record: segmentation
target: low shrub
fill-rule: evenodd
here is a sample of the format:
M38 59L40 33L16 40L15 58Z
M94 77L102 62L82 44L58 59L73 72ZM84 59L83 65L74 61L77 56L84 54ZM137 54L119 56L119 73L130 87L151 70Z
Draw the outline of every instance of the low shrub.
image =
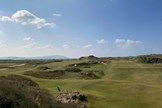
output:
M97 72L100 74L98 75L104 75L106 74L102 71Z
M162 57L159 57L155 55L144 55L142 56L138 56L137 58L137 62L146 63L162 63Z
M56 79L61 78L61 75L62 77L65 73L65 71L63 70L56 70L52 71L28 71L24 72L25 75L34 76L35 77L49 79Z
M81 72L82 70L78 68L74 67L68 67L70 68L66 68L65 71L70 72Z
M89 68L94 65L97 64L98 64L98 62L94 60L91 60L91 61L79 63L67 65L70 67L78 67L85 68Z
M46 70L51 69L49 67L45 66L40 66L36 69L42 70Z
M93 71L85 71L87 72L82 72L80 73L81 77L81 78L88 79L99 79L100 77L96 75Z
M23 85L24 84L30 86L38 87L38 84L33 81L30 79L23 76L15 75L9 75L7 76L2 76L1 75L0 80L13 81L21 83Z

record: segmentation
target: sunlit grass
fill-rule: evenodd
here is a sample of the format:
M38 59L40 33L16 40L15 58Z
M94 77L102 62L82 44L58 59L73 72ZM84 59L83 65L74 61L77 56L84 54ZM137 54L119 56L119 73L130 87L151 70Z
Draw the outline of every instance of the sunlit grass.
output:
M59 86L62 90L77 90L82 92L88 95L88 98L91 108L161 108L162 106L162 102L161 104L162 98L162 65L160 64L155 65L153 64L145 64L137 63L133 61L126 60L122 60L118 61L117 60L105 65L101 64L82 70L91 70L89 69L98 70L102 70L105 72L105 76L104 76L100 79L87 80L83 79L71 78L73 79L42 79L29 76L26 76L37 82L40 86L41 88L45 88L48 89L55 97L58 93L57 88L55 87ZM23 71L29 70L36 67L34 67L30 65L25 65L27 66L18 67L14 69L10 70L0 71L0 75L15 74L23 75ZM72 60L74 61L57 62L46 64L45 65L53 69L61 69L65 67L66 65L78 62L81 62L78 60Z

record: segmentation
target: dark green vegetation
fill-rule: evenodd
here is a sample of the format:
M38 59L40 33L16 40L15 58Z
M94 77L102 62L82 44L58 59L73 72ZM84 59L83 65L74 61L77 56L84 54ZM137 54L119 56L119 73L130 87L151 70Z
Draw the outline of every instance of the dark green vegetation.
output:
M62 70L58 70L48 71L42 70L39 70L35 71L28 71L24 72L25 75L34 76L35 77L49 79L55 79L53 78L58 79L62 77L60 76L62 76L66 73Z
M78 68L74 67L69 67L64 70L67 72L81 72L82 70Z
M0 79L0 108L67 108L65 107L69 108L73 107L69 105L64 106L57 102L53 96L47 91L49 90L41 89L40 89L38 84L32 81L31 79L24 77L16 75L9 75L7 76L1 76Z
M69 78L74 79L99 79L104 76L104 71L99 69L99 70L94 69L95 67L101 65L109 63L104 60L91 56L89 57L83 57L78 60L65 61L61 63L58 64L62 64L57 67L55 67L46 65L42 65L35 68L33 70L27 71L24 72L25 75L33 76L35 77L49 79L65 79ZM70 62L73 61L73 63ZM64 64L65 63L67 64Z
M162 63L162 55L157 55L153 54L155 55L147 55L139 56L138 58L138 62L145 63Z
M33 66L34 62L30 63L26 61L20 63L16 63L16 65L21 64L26 64L26 65L14 67L13 69L0 70L0 76L4 76L12 74L23 75L21 76L27 77L38 83L41 89L48 89L53 96L58 96L57 85L63 90L74 90L79 91L87 95L90 108L162 108L162 63L145 63L137 62L138 58L134 57L122 58L121 57L117 58L98 58L90 56L92 57L83 57L78 60L68 60L60 62L48 62L35 65ZM58 76L58 78L52 78L47 77L45 78L40 77L31 75L24 75L24 73L32 71L34 72L45 72L40 75L51 75L44 73L52 71L52 73L57 70L58 71L63 71L63 75ZM8 66L15 65L13 60L9 62L0 62L0 66ZM93 79L94 74L98 77ZM80 74L87 74L86 76ZM80 70L82 71L75 71Z

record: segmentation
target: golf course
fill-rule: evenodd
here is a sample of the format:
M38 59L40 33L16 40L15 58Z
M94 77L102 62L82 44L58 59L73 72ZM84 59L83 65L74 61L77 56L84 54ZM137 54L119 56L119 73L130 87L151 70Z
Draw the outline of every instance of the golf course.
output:
M137 62L137 60L133 58L129 59L130 58L104 58L104 62L98 58L96 61L99 60L101 61L97 63L90 63L87 67L78 64L88 63L93 60L85 57L81 59L68 60L58 61L53 61L41 63L34 64L33 62L21 61L16 62L12 61L1 62L0 65L1 69L0 72L0 76L5 76L13 74L23 76L32 80L38 84L40 88L49 90L50 94L52 94L55 98L58 94L57 86L62 90L67 90L78 91L84 93L88 98L88 104L90 108L161 108L162 104L162 64L158 63L153 64L143 63ZM59 72L55 70L63 70L60 72L66 70L63 74L50 74L52 73ZM68 71L66 69L70 67L72 69L77 68L81 71L72 71L74 70ZM92 75L82 73L93 73ZM36 72L38 74L32 74ZM50 76L53 75L53 77ZM74 66L72 67L69 66Z

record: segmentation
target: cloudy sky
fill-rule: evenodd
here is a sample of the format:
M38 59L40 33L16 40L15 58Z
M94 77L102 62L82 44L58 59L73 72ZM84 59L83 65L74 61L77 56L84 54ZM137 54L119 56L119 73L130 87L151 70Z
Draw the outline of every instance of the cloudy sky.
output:
M157 53L162 53L162 0L31 0L11 0L13 1L5 0L0 0L0 56L34 56L57 55L64 55L70 57L77 57L90 55L103 56L128 56L144 54Z

